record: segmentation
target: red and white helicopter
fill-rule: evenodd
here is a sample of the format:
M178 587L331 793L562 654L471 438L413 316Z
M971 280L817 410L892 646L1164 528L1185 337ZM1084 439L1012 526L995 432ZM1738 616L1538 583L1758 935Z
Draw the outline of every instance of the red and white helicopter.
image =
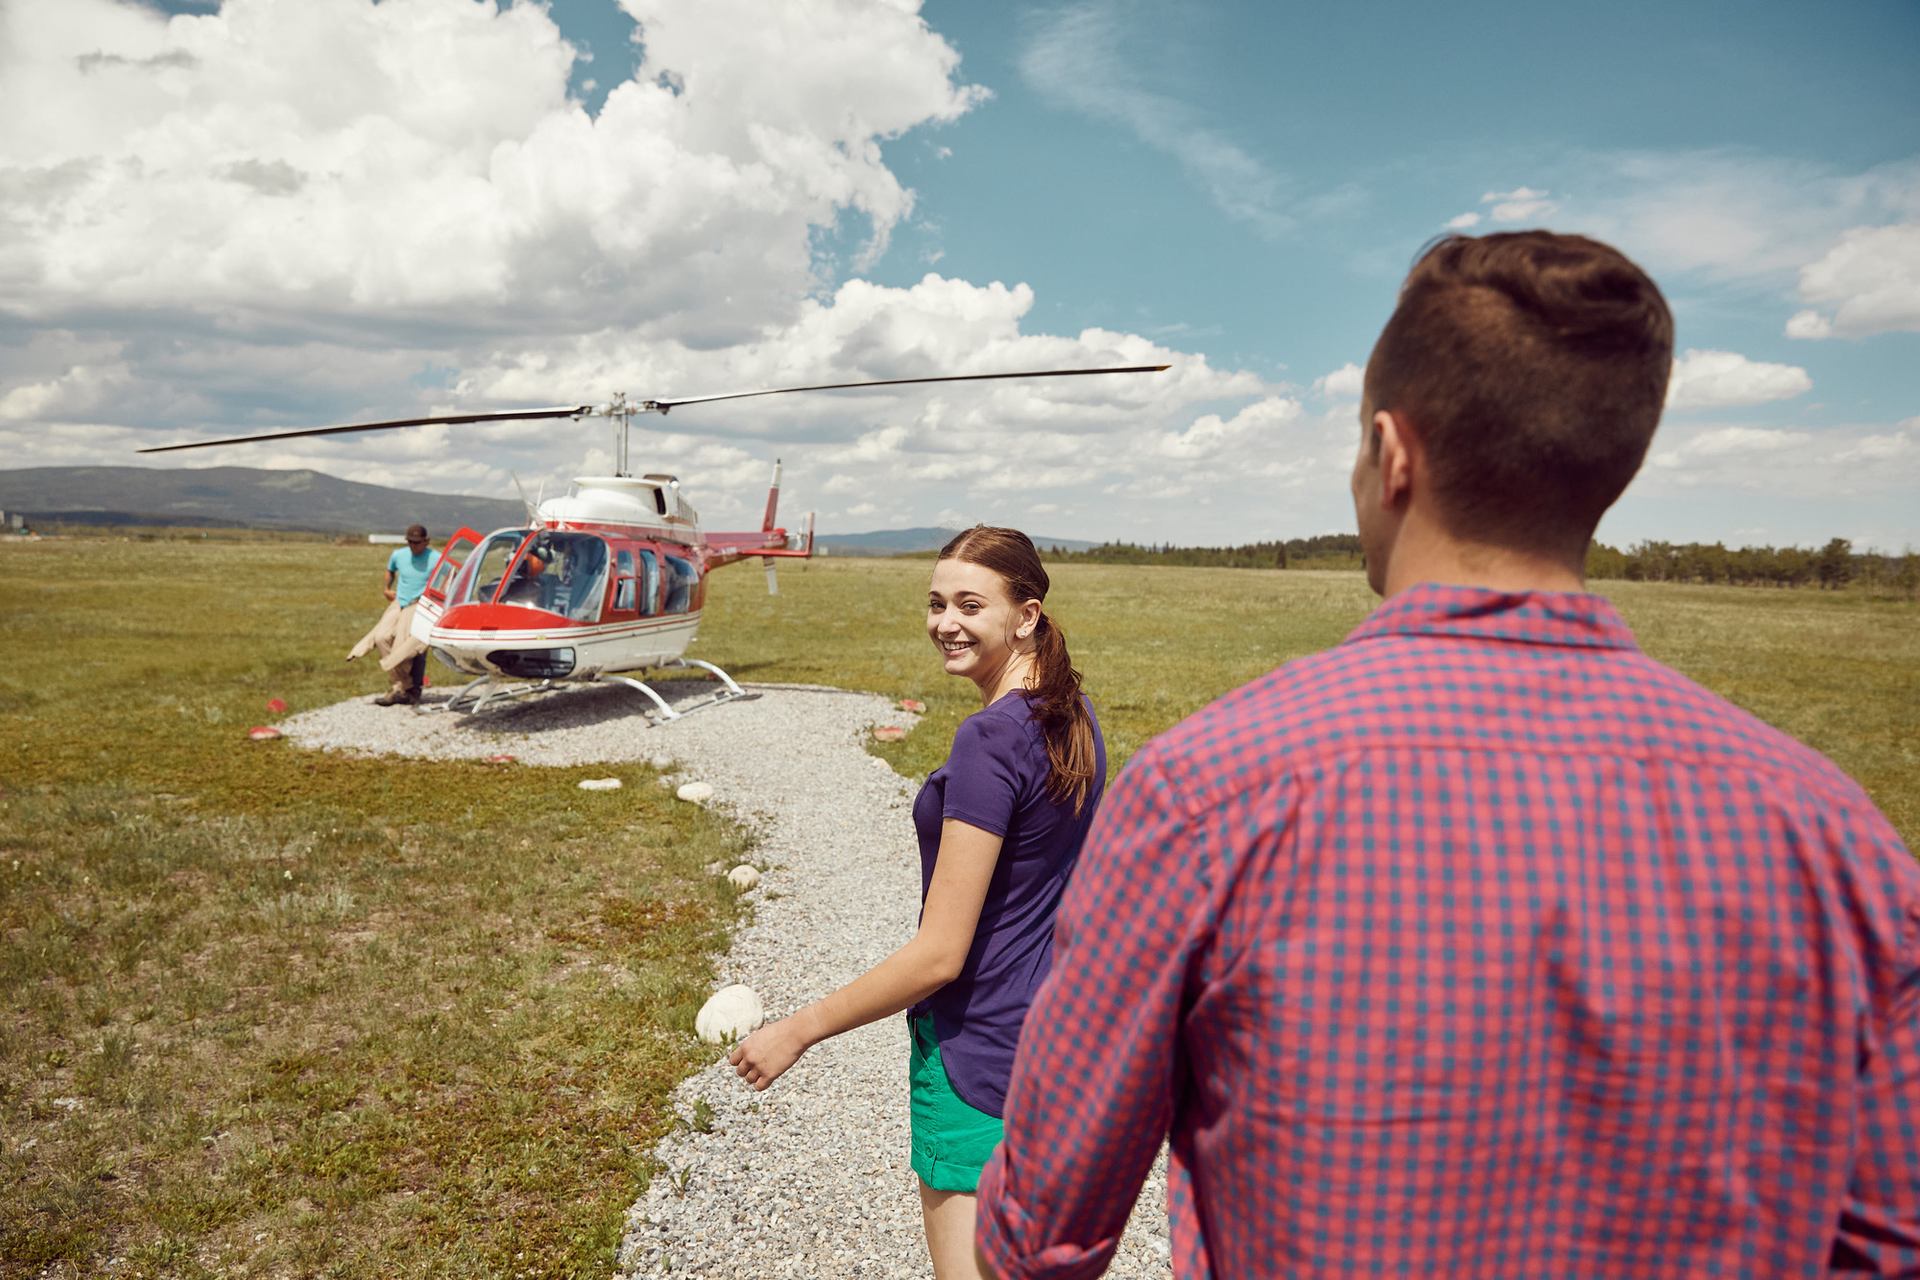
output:
M148 453L430 425L601 417L615 424L614 475L576 478L569 493L529 507L529 523L486 534L463 527L443 544L415 614L412 633L449 665L475 678L445 704L449 710L479 711L499 700L544 692L572 682L616 681L648 697L662 720L723 701L754 697L718 667L684 654L698 630L710 571L756 556L766 565L770 592L777 592L774 561L813 555L813 516L794 535L775 524L781 465L776 461L761 529L741 532L706 532L672 474L628 474L628 436L633 417L689 405L778 394L932 383L1159 372L1169 365L921 377L792 387L659 400L630 401L621 393L610 404L448 415L294 430L146 448ZM720 681L723 688L704 700L676 708L633 672L702 668Z

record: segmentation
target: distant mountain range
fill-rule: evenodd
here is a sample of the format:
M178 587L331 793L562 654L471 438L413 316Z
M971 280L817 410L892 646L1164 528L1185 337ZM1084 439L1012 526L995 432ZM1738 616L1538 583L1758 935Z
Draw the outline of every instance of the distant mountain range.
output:
M342 533L398 533L417 521L437 539L465 524L483 530L524 522L526 508L518 501L455 495L417 493L341 479L310 470L273 470L237 467L170 469L127 467L50 467L0 471L0 511L25 513L30 523L44 524L54 520L85 524L264 528Z
M335 533L397 533L413 522L424 523L436 540L464 525L483 531L523 523L526 509L516 500L412 492L345 480L314 471L224 467L184 469L97 466L0 470L0 512L24 514L30 523L264 528ZM915 528L818 536L816 545L834 556L883 556L930 552L944 545L957 529ZM1087 541L1035 536L1037 547L1079 550L1095 545Z

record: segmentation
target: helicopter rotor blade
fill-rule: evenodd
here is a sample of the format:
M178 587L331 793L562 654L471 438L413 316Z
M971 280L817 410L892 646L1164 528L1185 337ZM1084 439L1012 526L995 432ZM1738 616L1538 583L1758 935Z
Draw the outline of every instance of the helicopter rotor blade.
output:
M540 409L437 416L292 430L144 448L138 453L154 453L273 440L360 432L440 424L456 425L473 423L566 418L576 418L594 413L593 406L565 406Z
M1171 366L1164 364L1156 366L1138 366L997 373L892 379L787 387L671 399L645 401L645 407L662 412L684 405L806 391L818 391L936 383L1025 378L1039 378L1129 373L1161 372Z

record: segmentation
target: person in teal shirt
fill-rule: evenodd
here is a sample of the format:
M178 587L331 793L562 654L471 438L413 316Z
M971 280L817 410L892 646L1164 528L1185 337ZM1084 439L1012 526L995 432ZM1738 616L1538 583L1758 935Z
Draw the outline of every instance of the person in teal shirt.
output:
M378 623L348 653L349 662L376 648L381 652L381 668L389 675L389 692L374 700L377 706L412 705L420 701L425 672L425 648L410 634L414 608L425 587L434 557L425 526L415 523L406 530L406 546L391 552L386 567L383 590L389 604Z
M417 524L409 527L406 548L397 548L391 553L386 568L385 592L388 599L404 609L413 604L423 592L433 560L433 552L424 527Z

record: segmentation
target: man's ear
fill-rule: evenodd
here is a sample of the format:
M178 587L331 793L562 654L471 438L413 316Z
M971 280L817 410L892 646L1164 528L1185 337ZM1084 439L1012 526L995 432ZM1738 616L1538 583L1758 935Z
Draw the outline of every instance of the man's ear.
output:
M1411 493L1414 477L1420 461L1419 441L1408 419L1397 411L1381 410L1375 413L1371 425L1381 488L1380 497L1383 508L1391 510L1403 507Z

